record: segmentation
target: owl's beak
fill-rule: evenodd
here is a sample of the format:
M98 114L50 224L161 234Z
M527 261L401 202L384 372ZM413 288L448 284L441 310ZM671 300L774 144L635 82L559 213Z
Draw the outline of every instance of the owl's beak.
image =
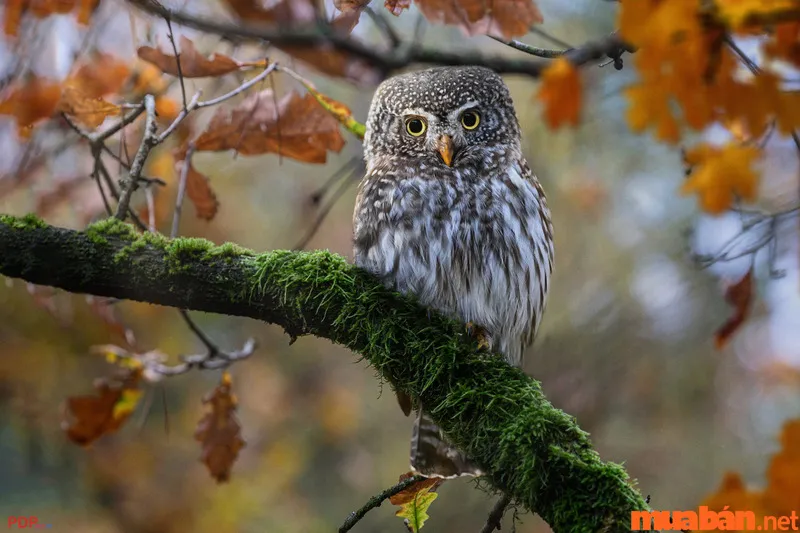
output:
M454 153L454 145L451 136L445 134L439 137L437 141L437 149L443 161L447 166L451 166L452 161Z

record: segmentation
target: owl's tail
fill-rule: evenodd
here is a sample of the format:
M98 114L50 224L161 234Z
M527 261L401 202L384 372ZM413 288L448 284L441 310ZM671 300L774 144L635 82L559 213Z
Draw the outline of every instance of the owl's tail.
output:
M477 477L486 474L478 466L462 452L446 441L439 428L423 411L420 404L412 433L410 458L412 470L428 477L435 477L450 478L462 476L470 476Z

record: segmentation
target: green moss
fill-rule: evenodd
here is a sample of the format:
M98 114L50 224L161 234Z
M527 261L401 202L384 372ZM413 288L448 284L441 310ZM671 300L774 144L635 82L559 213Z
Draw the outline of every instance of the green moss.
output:
M494 355L478 349L476 342L466 334L464 325L434 313L428 315L411 299L379 285L374 277L346 263L343 258L325 251L301 252L276 251L254 257L252 297L274 302L294 332L307 332L325 336L362 354L393 386L412 394L431 414L449 438L493 475L486 483L511 495L518 502L541 515L557 531L629 531L630 511L648 508L621 466L603 461L592 448L588 434L581 430L573 417L554 407L545 397L539 383Z
M226 242L219 246L216 246L209 250L208 250L203 259L209 260L214 259L222 259L229 264L233 259L245 256L253 256L255 252L231 242Z
M215 246L211 241L201 238L189 237L187 238L178 238L168 241L165 250L166 254L165 259L169 267L171 273L185 272L204 258Z
M39 229L47 227L47 224L41 219L34 214L29 213L22 217L17 217L9 215L0 215L0 222L13 228L14 229Z
M113 217L110 217L91 224L86 228L85 233L93 243L103 245L109 244L107 237L116 237L123 240L131 241L135 241L139 236L133 226Z

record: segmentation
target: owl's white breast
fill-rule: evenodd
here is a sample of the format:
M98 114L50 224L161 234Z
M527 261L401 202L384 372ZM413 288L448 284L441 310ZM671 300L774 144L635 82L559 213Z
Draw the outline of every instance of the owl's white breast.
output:
M401 292L413 294L425 305L465 321L470 321L486 328L492 336L494 347L504 353L511 362L519 362L523 341L538 325L547 295L551 270L552 244L547 208L540 191L517 162L495 176L474 176L456 171L450 179L434 179L416 176L384 181L379 194L373 194L370 204L362 207L361 223L370 222L377 224L377 236L367 248L358 247L359 224L356 224L356 264L380 276Z

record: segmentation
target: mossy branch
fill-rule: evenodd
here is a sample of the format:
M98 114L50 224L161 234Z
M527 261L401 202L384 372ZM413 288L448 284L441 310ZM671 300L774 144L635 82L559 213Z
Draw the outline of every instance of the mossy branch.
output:
M475 342L466 335L464 326L435 314L429 318L425 310L411 300L384 288L371 276L347 263L342 257L325 251L307 252L275 251L259 254L228 244L217 246L203 239L168 239L152 234L138 235L131 227L114 219L96 224L81 232L49 226L34 217L0 216L0 274L66 290L203 311L249 317L280 325L293 337L308 334L327 338L360 354L395 386L421 399L448 437L490 472L488 483L528 509L539 514L557 532L630 531L630 511L648 509L643 498L632 486L622 466L602 461L573 417L552 406L543 395L539 383L494 355L479 351Z

